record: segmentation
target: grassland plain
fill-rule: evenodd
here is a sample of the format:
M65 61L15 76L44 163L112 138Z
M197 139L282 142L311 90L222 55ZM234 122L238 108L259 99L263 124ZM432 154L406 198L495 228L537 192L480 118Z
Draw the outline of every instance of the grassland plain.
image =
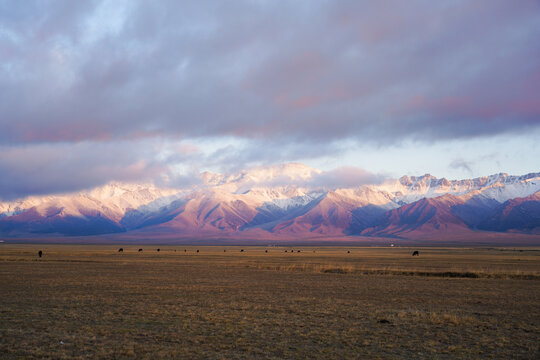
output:
M503 249L419 248L420 256L411 257L412 248L278 247L203 247L163 246L157 251L158 246L50 245L2 245L0 252L0 358L191 358L227 359L234 358L321 358L328 359L359 358L441 358L509 358L538 359L540 354L540 248ZM43 250L44 256L38 260L37 250Z

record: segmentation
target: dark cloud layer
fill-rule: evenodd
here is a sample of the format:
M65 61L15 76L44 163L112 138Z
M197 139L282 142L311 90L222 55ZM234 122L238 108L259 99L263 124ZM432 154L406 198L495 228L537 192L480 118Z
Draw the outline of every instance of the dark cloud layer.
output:
M427 140L479 136L521 130L538 125L540 113L540 3L536 1L392 1L378 2L338 1L246 1L224 2L135 1L119 2L91 1L28 1L22 2L0 1L0 126L0 142L4 144L119 139L157 136L213 136L228 135L252 138L307 138L318 142L350 137L381 143L403 138Z
M168 169L163 163L146 160L151 158L146 150L137 149L122 143L96 145L88 142L73 144L43 144L10 148L0 147L0 200L11 200L30 195L37 195L69 192L105 184L112 180L122 181L149 182L155 181L168 173Z
M185 184L205 166L235 170L248 166L328 156L338 157L347 141L382 146L408 141L430 142L528 132L540 128L540 2L532 0L390 1L182 1L36 0L0 2L0 199L53 192L69 191L99 185L111 180L162 181ZM221 138L233 139L231 146L216 147L215 153L177 151L157 161L155 143ZM359 169L341 168L320 181L344 184L379 180ZM450 168L470 170L470 164L458 158ZM174 166L179 164L188 170L174 173Z

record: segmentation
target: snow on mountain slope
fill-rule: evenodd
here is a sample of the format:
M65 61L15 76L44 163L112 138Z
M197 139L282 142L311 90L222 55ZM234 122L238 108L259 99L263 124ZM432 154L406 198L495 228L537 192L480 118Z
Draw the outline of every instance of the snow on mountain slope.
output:
M170 217L167 221L157 225L161 229L168 227L177 231L222 232L238 231L277 219L310 202L320 194L312 193L306 194L302 191L293 187L266 189L257 188L243 193L233 193L225 191L222 186L213 188L197 191L185 197L183 203L178 207L171 210L168 215L161 214L160 217Z
M349 188L312 186L321 182L313 181L323 172L301 164L285 164L276 166L258 167L227 175L208 173L201 174L202 184L183 189L162 189L150 184L135 184L113 183L87 191L60 195L35 196L10 202L0 202L0 233L5 235L28 232L54 232L70 234L101 233L147 228L197 236L203 233L230 234L257 229L276 234L369 234L373 235L405 233L411 229L399 228L400 221L419 220L415 231L432 231L443 228L445 223L473 228L495 207L510 199L528 196L540 191L540 173L533 173L522 176L510 176L504 173L467 180L454 180L438 179L428 174L417 177L406 176L377 185L367 185ZM386 211L395 211L393 220L399 222L390 233L381 227ZM428 214L434 207L437 211L434 221L422 223L423 216L415 217L417 213ZM455 196L459 201L448 209L448 201L442 202L446 195ZM416 204L424 199L436 199ZM414 204L410 209L407 204Z
M112 183L95 189L71 194L55 195L39 197L35 196L12 202L0 203L0 231L14 233L35 232L72 234L83 235L122 231L123 227L120 223L127 212L136 209L140 212L153 212L177 198L177 190L165 189L159 189L152 185Z
M431 198L424 198L390 211L384 214L378 224L370 228L363 230L361 234L372 236L391 236L420 238L437 234L437 236L462 234L469 233L478 229L488 231L504 231L513 230L525 232L536 231L540 228L540 192L521 198L511 199L502 204L488 195L483 190L474 190L459 196L448 194Z
M335 192L336 194L350 199L356 201L359 206L374 205L386 209L391 209L395 208L399 206L397 202L395 202L396 195L384 190L383 191L379 190L377 186L365 186L351 189L336 189Z
M63 209L64 213L72 215L80 215L80 209L108 209L117 216L122 216L127 209L134 209L149 204L158 199L164 199L164 203L168 202L165 198L176 195L179 191L168 189L160 189L152 185L115 183L111 183L93 190L61 195L35 196L10 202L0 202L0 213L5 216L9 216L34 207L39 213L43 213L47 207L55 206ZM154 210L163 205L157 204L148 208L148 212Z
M466 223L455 214L451 209L455 206L464 204L465 200L454 195L446 194L442 196L433 198L425 198L390 211L385 214L377 226L364 230L361 234L372 236L396 236L400 237L428 235L435 233L460 233L470 231Z
M540 192L535 193L526 197L516 198L509 200L504 203L499 205L491 215L479 224L479 228L484 230L499 231L523 231L536 233L540 233Z
M311 233L332 235L343 234L345 230L349 228L355 216L354 211L362 205L357 199L351 198L337 192L330 191L325 194L308 205L302 213L297 213L295 217L279 222L269 230L274 233Z
M471 191L479 190L486 197L502 202L515 197L524 197L534 193L540 190L540 173L532 173L521 176L510 176L504 173L483 177L464 180L456 180L438 179L429 174L418 177L411 177L405 176L397 180L391 180L379 185L370 186L371 189L387 194L388 198L393 202L395 207L414 202L424 198L430 198L444 195L445 194L460 195L465 194Z
M203 173L201 176L205 184L214 187L219 187L228 191L242 193L250 190L254 188L273 188L282 186L302 184L308 184L313 177L323 172L303 164L295 163L288 163L286 164L254 167L247 170L243 170L237 173L229 175L225 175L207 172Z

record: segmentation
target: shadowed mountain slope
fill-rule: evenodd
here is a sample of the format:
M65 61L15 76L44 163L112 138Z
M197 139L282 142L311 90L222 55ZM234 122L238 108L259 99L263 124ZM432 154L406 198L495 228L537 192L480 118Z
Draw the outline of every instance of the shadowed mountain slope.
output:
M202 184L180 189L161 189L151 185L113 183L94 189L77 193L25 198L9 202L0 202L0 235L8 237L32 236L42 234L77 236L144 231L146 237L155 233L197 238L212 236L254 238L265 234L273 238L306 238L316 236L342 237L347 236L362 236L420 238L439 236L456 236L488 231L537 232L539 227L539 207L540 173L533 173L521 176L498 174L475 179L457 180L438 179L428 174L417 177L405 176L396 180L389 179L380 184L343 188L316 185L321 172L298 163L255 168L230 175L207 173L201 175Z
M500 205L496 208L493 214L479 224L478 228L483 230L503 232L508 231L518 231L540 233L540 191L527 197L511 199Z

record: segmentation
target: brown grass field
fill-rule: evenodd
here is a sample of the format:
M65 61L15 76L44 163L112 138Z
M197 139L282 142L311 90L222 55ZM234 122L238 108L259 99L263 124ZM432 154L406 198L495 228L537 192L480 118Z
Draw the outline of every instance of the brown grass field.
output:
M117 253L118 246L94 245L0 245L0 359L53 358L127 358L284 359L406 358L439 359L536 359L540 358L540 248L467 248L251 247L202 247L121 245L125 252ZM411 257L412 250L420 250L420 257ZM36 252L41 249L45 255L39 260Z

